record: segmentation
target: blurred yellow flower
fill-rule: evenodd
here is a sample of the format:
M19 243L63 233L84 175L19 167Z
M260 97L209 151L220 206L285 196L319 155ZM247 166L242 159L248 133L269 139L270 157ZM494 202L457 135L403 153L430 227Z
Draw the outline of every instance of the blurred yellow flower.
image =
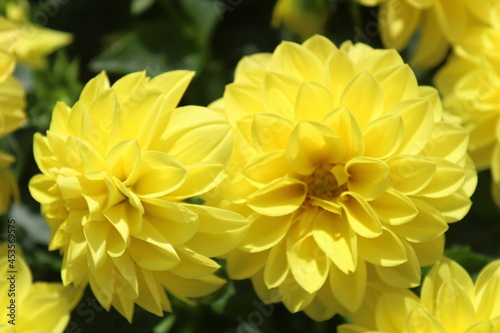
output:
M186 199L203 194L218 183L232 149L232 136L230 127L222 116L210 109L194 106L176 107L194 73L186 71L172 71L152 78L146 77L145 72L137 72L123 77L111 86L105 73L101 73L86 85L77 103L71 108L60 102L56 105L47 135L35 134L34 157L43 174L34 176L30 182L30 190L34 198L41 203L43 214L52 231L49 249L59 249L63 254L62 280L64 284L89 285L98 300L107 310L112 305L130 321L133 315L134 303L153 313L161 316L163 310L172 311L164 287L170 293L187 302L191 298L207 295L220 287L225 281L211 274L220 266L207 257L222 255L233 248L245 233L248 222L242 216L221 209L185 203Z
M438 73L435 80L438 88L443 95L443 102L446 112L445 116L463 125L470 133L469 152L479 171L491 168L493 179L492 190L495 201L500 207L500 105L499 101L500 95L500 73L499 69L500 59L499 53L500 49L500 29L477 27L468 31L462 41L454 50L448 61Z
M407 46L411 38L417 31L421 34L411 63L417 66L425 68L434 66L444 59L450 47L459 41L468 27L475 24L494 25L495 17L493 8L498 6L495 1L487 0L457 0L453 1L445 0L356 0L361 4L369 6L380 5L378 17L380 33L382 41L387 48L394 48L400 51Z
M15 58L12 53L14 45L17 42L19 30L11 23L7 20L0 17L0 138L7 134L12 132L21 126L25 120L25 115L23 110L25 105L24 97L25 93L23 88L20 84L12 75L15 65ZM0 151L0 215L5 213L8 209L11 197L18 198L18 190L16 182L8 167L16 160L13 156L4 152Z
M434 266L426 277L422 286L420 299L410 293L404 294L381 294L373 311L369 316L358 317L353 320L354 325L343 325L338 328L338 333L353 333L374 332L389 333L412 332L429 332L444 333L448 332L473 333L491 333L500 332L500 259L489 263L481 272L475 284L464 269L457 263L447 258L443 258Z
M71 43L72 39L72 34L42 27L29 21L29 12L30 10L28 1L22 0L18 2L9 2L6 6L6 15L9 20L18 25L20 32L20 37L14 48L14 52L17 59L20 62L33 67L44 67L47 63L46 56L54 51Z
M272 54L258 54L244 58L237 66L234 82L226 87L224 97L211 106L225 111L236 132L233 156L228 168L229 178L208 199L250 217L251 225L247 234L237 249L227 256L229 276L236 279L251 278L258 294L265 302L282 301L291 312L303 310L315 320L325 320L337 312L356 311L364 298L368 272L378 275L384 284L399 288L415 287L420 281L420 266L431 265L441 257L448 223L461 220L471 205L469 198L475 188L476 176L472 163L466 154L468 135L460 126L442 120L441 102L435 89L418 85L414 75L395 50L377 50L363 44L344 43L339 49L325 37L315 36L300 45L284 41Z
M295 33L303 40L307 39L315 34L320 34L324 32L324 28L329 16L329 0L278 0L274 9L271 25L275 28L279 27L282 24Z
M0 308L0 332L20 333L25 332L56 333L63 332L69 322L71 310L75 307L82 295L82 289L71 286L65 287L60 283L32 282L32 277L30 269L20 255L18 245L14 251L11 243L5 243L0 246L0 273L2 277L0 281L0 298L2 306Z

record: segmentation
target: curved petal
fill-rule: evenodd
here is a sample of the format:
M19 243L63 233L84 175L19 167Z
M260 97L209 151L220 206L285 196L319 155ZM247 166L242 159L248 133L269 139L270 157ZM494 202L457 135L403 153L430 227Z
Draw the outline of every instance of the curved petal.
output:
M368 201L376 199L386 190L388 183L389 167L382 161L368 157L358 157L350 160L345 167L346 171L349 175L348 186L349 190L358 194Z
M316 56L309 50L295 43L287 42L282 42L275 50L271 58L269 65L269 69L273 71L286 73L298 78L302 81L310 81L323 82L324 78L322 65Z
M382 159L392 156L399 148L402 142L404 134L404 125L402 119L399 115L387 115L370 122L363 130L363 136L365 144L365 155L370 157Z
M383 110L384 97L381 87L374 77L369 72L361 72L348 83L343 92L340 101L340 105L347 108L353 115L361 129L372 120L380 116Z
M357 266L356 270L347 274L339 270L336 265L330 265L330 272L329 281L332 292L334 296L340 304L350 312L356 312L360 307L365 297L365 294L367 282L367 273L366 266L364 261L360 261Z
M370 201L370 205L379 217L381 221L390 225L400 225L413 220L418 213L418 210L412 200L411 200L406 196L391 188L388 188L385 192L380 195L377 199Z
M235 249L229 253L225 256L227 265L227 269L229 276L233 279L243 279L250 278L258 273L264 266L269 255L269 251L265 251L254 253L250 253L242 251Z
M358 249L360 257L372 264L380 266L391 267L402 264L408 260L408 258L405 247L399 238L394 233L387 229L383 228L383 233L379 236L373 239L361 237L357 237L358 243Z
M354 233L346 219L340 215L331 213L322 209L317 215L313 223L313 237L319 247L333 262L343 273L347 274L356 270L358 255L358 250L356 234Z
M365 151L365 144L366 140L363 140L363 136L357 122L347 108L338 108L327 114L323 120L323 123L331 128L343 141L346 148L346 152L343 161L347 161L355 157L363 155Z
M245 236L239 245L238 248L243 251L252 253L264 251L274 246L284 238L291 224L293 215L289 214L290 215L278 216L273 216L271 217L263 215L259 215L251 219L251 223Z
M349 56L344 52L339 50L332 53L328 58L326 63L327 75L330 87L330 91L332 92L334 101L338 104L340 102L340 98L345 88L355 75L356 73L355 65Z
M433 161L417 155L405 155L401 156L395 156L387 161L387 165L390 167L389 180L389 184L396 190L406 195L416 194L426 187L433 179L436 173L437 167Z
M267 260L265 263L264 274L263 276L266 287L270 289L277 287L283 283L290 272L290 268L289 261L287 257L287 252L286 241L282 241L271 249Z
M321 121L325 116L329 112L334 109L334 101L331 92L324 86L315 82L304 82L299 89L295 106L295 117L297 121L306 120L310 120Z
M440 285L436 300L436 315L447 332L463 332L477 321L474 308L472 302L467 293L457 280L450 279L445 281Z
M287 145L286 152L287 159L289 164L295 172L304 175L309 175L317 168L325 164L330 163L334 164L340 161L344 158L346 152L346 148L343 142L338 135L325 125L321 123L309 121L301 121L294 129L291 134Z
M406 46L411 36L413 35L420 20L420 10L410 5L407 1L393 0L389 0L381 6L379 14L379 24L381 28L381 37L384 44L387 48L394 48L400 51Z
M404 241L401 242L405 247L408 260L404 263L400 265L391 267L375 266L376 271L379 277L388 285L395 288L410 288L418 286L420 284L421 276L421 272L420 265L414 251L409 244Z
M286 149L288 138L292 131L293 125L289 120L279 115L271 114L256 114L252 119L251 132L253 143L256 147L266 152L277 150Z
M279 178L281 178L292 172L292 171L287 161L285 151L281 150L267 153L254 160L243 170L243 174L250 180L259 184L267 184Z
M303 203L306 197L307 188L303 182L290 178L280 178L270 183L266 186L256 191L248 197L248 206L258 213L263 215L272 216L282 216L287 215L297 210Z
M374 210L371 207L361 196L353 192L343 192L340 197L340 202L343 207L349 223L355 232L363 237L372 238L376 237L382 234L382 229L380 221Z
M329 261L326 255L322 251L318 251L318 246L313 237L309 236L301 239L294 243L291 247L287 249L287 256L289 263L291 272L298 284L307 292L312 294L318 291L325 282L328 276L329 268Z

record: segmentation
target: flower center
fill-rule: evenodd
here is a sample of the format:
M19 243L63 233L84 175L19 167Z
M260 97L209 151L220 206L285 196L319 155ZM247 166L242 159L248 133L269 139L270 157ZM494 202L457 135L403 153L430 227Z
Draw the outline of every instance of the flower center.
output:
M329 200L333 199L342 189L339 185L337 179L333 173L328 170L322 168L318 168L310 175L306 177L305 181L308 187L308 196L316 197L320 199Z

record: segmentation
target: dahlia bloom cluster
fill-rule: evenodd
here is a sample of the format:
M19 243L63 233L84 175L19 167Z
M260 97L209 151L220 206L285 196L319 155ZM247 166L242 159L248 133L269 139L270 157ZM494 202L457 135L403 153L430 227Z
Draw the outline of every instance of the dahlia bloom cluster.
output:
M208 258L221 255L232 249L241 239L247 227L246 219L235 213L212 207L189 204L185 200L205 193L218 184L230 155L233 139L230 127L224 117L212 110L196 106L176 107L193 75L187 71L173 71L150 78L143 71L127 75L110 86L106 73L101 73L86 85L77 103L72 108L61 102L56 105L50 127L45 136L36 133L34 141L34 156L42 173L33 177L30 183L31 194L42 205L42 213L51 229L50 250L59 249L63 255L62 278L64 285L90 286L98 301L108 310L112 305L131 322L135 303L151 312L161 316L164 311L171 311L171 306L165 290L184 301L211 293L223 284L224 280L212 274L220 265Z
M436 85L443 95L443 103L447 112L445 116L463 125L470 133L469 152L478 170L491 169L493 177L492 188L493 196L496 202L500 207L500 106L498 102L500 95L500 73L499 69L500 33L498 29L477 27L468 31L460 45L456 47L448 61L438 73L436 77Z
M493 261L482 270L474 284L468 273L457 263L447 258L442 258L431 270L425 278L422 286L420 298L408 291L391 292L380 294L372 312L367 315L354 317L354 325L343 325L338 328L338 333L350 333L377 332L389 333L412 332L427 332L444 333L448 332L479 333L494 333L500 331L500 260Z
M377 279L384 285L396 288L416 287L420 282L420 267L431 265L441 258L447 224L462 219L470 207L470 197L476 185L475 169L467 154L468 133L458 125L443 120L441 103L435 89L418 85L414 75L395 50L377 50L363 44L344 43L339 49L325 37L315 36L301 44L284 42L271 54L258 54L244 58L237 66L234 83L227 86L224 97L211 106L225 112L235 132L235 146L228 170L229 178L209 199L248 217L251 223L248 232L237 248L226 256L229 275L235 279L250 278L259 297L266 302L282 301L291 312L304 311L315 320L325 320L337 313L357 312L364 299L367 282Z
M32 275L29 267L20 254L20 249L16 248L17 253L10 263L8 257L8 246L12 243L3 243L0 247L0 273L2 277L0 281L0 329L2 333L44 332L49 333L62 333L69 321L71 311L80 299L83 290L71 286L65 287L59 283L32 282ZM11 300L15 300L15 316L9 317ZM8 279L13 276L12 271L16 272L13 279Z
M0 17L0 117L0 138L18 129L25 121L24 107L25 103L24 97L25 93L23 88L17 80L12 76L15 66L16 61L13 51L15 46L18 41L19 29L6 19ZM0 150L0 215L5 213L8 209L12 197L18 198L18 189L17 184L9 168L15 161L15 157Z
M488 0L457 0L453 1L445 0L356 0L362 4L368 6L380 5L378 18L378 22L382 40L386 48L394 48L400 51L408 45L410 40L416 33L420 33L418 45L411 62L417 66L426 68L434 66L443 60L447 54L450 46L458 43L469 27L475 25L490 26L494 25L497 19L497 12L500 8L497 2Z

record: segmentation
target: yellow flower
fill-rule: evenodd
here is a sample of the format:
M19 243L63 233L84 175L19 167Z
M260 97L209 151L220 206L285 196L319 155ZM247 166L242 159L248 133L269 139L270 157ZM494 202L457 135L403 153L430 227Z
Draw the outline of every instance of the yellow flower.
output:
M476 28L468 31L460 45L456 47L453 54L436 76L436 85L444 97L443 102L446 112L446 116L455 121L462 124L470 133L469 152L479 171L491 168L493 176L493 196L496 202L500 207L500 105L499 101L500 95L500 73L499 69L500 59L498 53L500 49L500 30L491 28Z
M18 2L9 2L6 7L6 12L7 18L19 26L20 30L20 37L14 48L15 55L20 62L33 67L44 67L47 63L46 56L54 51L71 43L72 39L71 34L42 27L32 23L28 19L30 10L28 1L20 1ZM48 16L43 12L44 17Z
M420 299L410 293L404 294L381 294L372 314L368 316L355 318L353 321L355 325L341 325L337 332L342 333L380 332L385 333L416 332L427 332L444 333L448 332L473 333L491 333L500 332L500 260L489 263L481 272L475 284L464 269L460 265L448 258L442 258L431 270L424 280L422 287Z
M278 0L275 6L273 13L272 21L271 25L276 28L283 24L292 31L294 32L303 40L307 39L315 34L322 33L328 18L329 0Z
M377 50L363 44L344 43L340 49L324 37L314 36L301 45L284 41L272 54L258 54L244 58L237 66L234 83L228 85L223 98L212 106L224 109L235 129L235 147L229 167L230 179L208 198L250 217L251 225L240 246L227 256L229 275L236 279L251 278L258 294L265 301L282 301L292 313L303 310L314 319L323 320L342 310L356 311L363 300L368 271L378 275L385 284L400 288L415 286L420 283L420 266L431 265L441 257L447 223L461 220L471 205L469 198L475 188L476 174L466 153L468 134L459 126L442 120L441 104L435 89L418 85L414 75L395 50Z
M20 255L20 250L18 246L14 248L12 243L5 243L0 246L0 273L2 277L0 281L0 298L1 302L0 313L0 332L41 332L54 333L63 332L69 322L71 310L75 307L81 297L83 290L72 286L66 287L59 283L33 282L30 269Z
M493 0L457 0L453 1L445 0L358 0L361 4L369 6L380 5L378 17L381 36L382 41L387 48L394 48L400 51L408 45L410 38L419 30L421 34L415 53L411 62L417 66L426 68L434 66L444 59L451 44L456 44L462 37L467 28L474 24L492 25L495 20L493 8L498 5Z
M78 102L71 108L60 102L55 107L51 124L46 136L36 133L34 141L35 160L43 174L34 176L30 183L30 190L34 198L41 203L43 214L52 231L49 249L59 249L63 254L62 280L64 284L84 285L88 283L99 302L107 309L112 305L130 321L133 315L134 303L155 314L162 316L162 310L172 311L164 288L184 301L210 293L219 288L225 281L211 274L220 267L208 257L221 255L233 248L246 231L247 221L240 215L212 207L189 204L183 200L200 195L214 187L219 180L232 149L232 136L230 127L222 116L211 110L196 106L176 107L193 75L187 71L173 71L152 78L146 77L144 72L129 74L110 86L106 74L102 73L88 83L82 93Z
M24 90L18 81L11 76L15 66L15 58L12 54L13 45L16 43L18 36L18 29L7 20L0 17L0 138L7 134L12 132L21 126L25 120L25 115L23 111L25 105L24 96ZM18 198L18 190L17 185L8 167L15 161L13 156L4 152L0 151L0 215L5 213L8 209L11 197Z

